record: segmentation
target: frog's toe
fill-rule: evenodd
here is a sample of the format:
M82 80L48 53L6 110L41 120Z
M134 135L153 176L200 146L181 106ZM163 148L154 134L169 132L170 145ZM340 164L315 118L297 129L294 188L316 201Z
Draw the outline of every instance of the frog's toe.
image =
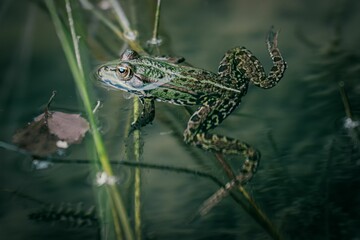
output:
M277 40L279 32L280 31L275 31L273 26L272 26L268 34L267 41L267 42L269 45L271 49L276 48L277 48Z

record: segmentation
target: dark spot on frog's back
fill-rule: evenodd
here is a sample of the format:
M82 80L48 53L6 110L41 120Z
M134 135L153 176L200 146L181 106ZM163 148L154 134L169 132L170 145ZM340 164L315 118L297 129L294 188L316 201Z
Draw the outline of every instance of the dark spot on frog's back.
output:
M226 65L222 65L220 66L219 67L218 72L223 72L227 70L228 66Z
M258 61L258 60L255 56L251 56L250 59L254 62Z
M160 79L163 79L164 78L164 74L162 72L158 72L157 76L159 80Z
M174 63L178 64L181 63L185 62L185 58L183 57L179 57L174 59Z
M225 98L222 102L223 107L224 106L227 106L229 103L229 99Z
M193 122L197 122L201 119L200 118L197 114L195 114L191 117L191 121Z
M243 76L246 72L246 70L244 69L240 69L242 68L236 70L241 73Z
M278 62L282 60L282 58L278 57L274 57L273 61L276 62Z

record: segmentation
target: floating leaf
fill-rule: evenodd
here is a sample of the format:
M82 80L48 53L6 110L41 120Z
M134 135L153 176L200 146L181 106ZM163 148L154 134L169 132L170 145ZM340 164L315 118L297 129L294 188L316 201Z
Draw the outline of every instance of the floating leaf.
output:
M13 142L20 147L30 152L36 156L46 156L51 154L58 150L58 148L67 148L72 144L81 142L86 133L89 129L89 123L78 114L72 114L56 111L49 111L49 106L55 95L54 91L48 103L44 113L34 118L36 119L24 128L18 131L13 137Z
M85 134L89 129L89 123L83 118L78 114L70 114L56 111L54 112L49 112L48 117L46 117L46 112L40 115L35 118L35 121L40 121L47 118L47 126L51 134L54 134L58 139L67 142L69 145L75 143L80 143Z
M45 122L44 118L38 121L34 121L24 128L20 130L14 135L12 140L14 144L18 145L21 148L26 150L30 152L36 156L46 156L55 152L57 149L56 143L59 139L54 135L50 133L48 128Z

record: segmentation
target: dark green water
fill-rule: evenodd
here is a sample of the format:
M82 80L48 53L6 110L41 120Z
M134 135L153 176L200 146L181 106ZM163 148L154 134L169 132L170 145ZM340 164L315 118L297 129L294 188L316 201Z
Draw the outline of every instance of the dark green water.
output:
M241 139L261 150L262 158L258 172L246 188L257 203L286 239L360 239L360 176L360 145L358 121L360 110L360 63L359 40L360 4L356 1L235 1L187 1L163 0L160 29L165 45L162 52L184 57L192 65L216 72L220 59L227 50L235 46L245 46L257 56L268 70L271 66L265 44L265 36L271 25L280 30L279 46L288 64L288 70L279 85L268 91L251 86L242 104L215 132ZM41 113L53 90L58 91L52 108L78 113L83 111L69 67L51 21L39 1L24 1L20 7L15 1L5 0L0 3L0 65L2 76L0 80L0 141L10 143L14 133ZM28 215L41 209L41 205L30 198L54 205L83 202L86 208L100 204L91 166L87 164L55 164L45 169L37 169L31 158L0 147L0 239L113 239L111 227L105 223L100 237L96 227L88 228L71 227L55 222L37 222L29 219ZM143 239L271 239L267 232L230 197L225 198L205 216L189 222L202 203L219 188L213 181L202 177L163 170L141 169L141 211ZM183 108L163 103L156 103L157 115L153 124L143 128L141 162L206 171L226 182L226 177L213 155L183 144L181 139L188 117ZM126 154L131 151L132 142L124 138L124 129L129 123L133 99L126 99L122 93L107 90L94 83L89 77L93 100L100 100L103 104L96 116L111 160L134 160ZM121 1L143 44L150 37L152 30L152 5L144 1ZM107 32L110 38L103 43L110 51L104 50L101 44L88 44L90 63L94 66L114 58L110 53L122 53L123 42ZM119 188L123 194L131 223L134 219L133 167L113 166L120 180ZM55 157L62 160L89 159L91 150L86 147L92 141L89 133L84 142ZM83 11L88 35L96 42L102 34L100 24L89 12ZM347 94L351 115L345 111L343 93ZM226 158L236 166L240 166L235 156ZM345 123L350 116L355 127ZM344 88L339 87L339 82L344 82Z

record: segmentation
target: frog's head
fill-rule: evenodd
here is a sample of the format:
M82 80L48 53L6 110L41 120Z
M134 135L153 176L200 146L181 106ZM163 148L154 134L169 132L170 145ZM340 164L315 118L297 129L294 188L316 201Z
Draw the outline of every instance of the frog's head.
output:
M115 61L107 63L99 67L97 71L97 76L102 83L109 87L128 92L135 93L141 95L145 95L147 91L156 88L161 85L168 81L163 72L159 67L160 61L152 59L151 57L141 56L136 52L128 49L121 55L120 60Z

